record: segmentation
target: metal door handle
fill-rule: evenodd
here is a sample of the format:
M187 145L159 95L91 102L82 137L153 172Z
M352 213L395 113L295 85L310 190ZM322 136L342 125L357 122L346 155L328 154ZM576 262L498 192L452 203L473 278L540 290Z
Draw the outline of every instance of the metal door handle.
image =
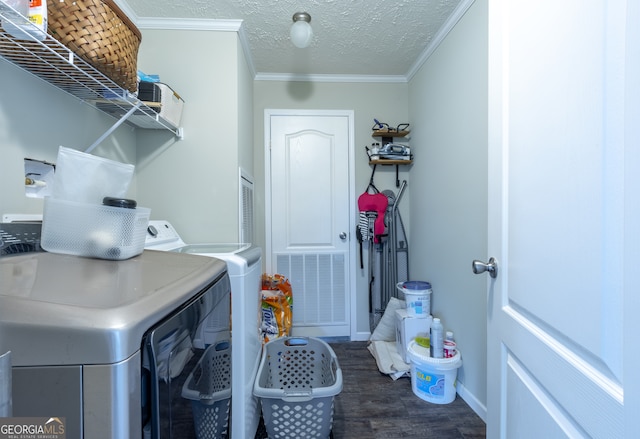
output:
M472 267L473 273L478 274L485 272L489 272L489 273L492 278L496 278L498 273L498 264L494 257L490 257L488 264L478 260L474 260L472 263Z
M347 237L347 233L345 232L341 232L339 236L341 238L339 239L345 240Z

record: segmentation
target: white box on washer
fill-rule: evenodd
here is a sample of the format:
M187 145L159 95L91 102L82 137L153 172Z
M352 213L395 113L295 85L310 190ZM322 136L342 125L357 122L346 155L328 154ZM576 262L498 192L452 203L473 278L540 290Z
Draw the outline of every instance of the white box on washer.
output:
M406 363L410 363L407 350L410 342L412 340L420 333L429 333L430 326L432 321L432 316L430 315L425 318L420 318L409 316L406 309L396 309L396 344L398 352L401 357Z

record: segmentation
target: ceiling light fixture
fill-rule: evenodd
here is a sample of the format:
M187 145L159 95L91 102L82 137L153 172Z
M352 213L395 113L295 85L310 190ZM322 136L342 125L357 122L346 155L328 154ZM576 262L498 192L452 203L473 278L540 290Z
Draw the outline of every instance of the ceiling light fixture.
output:
M311 18L309 14L305 12L296 12L292 18L294 23L293 24L290 31L290 37L293 44L299 48L307 48L313 37L313 31L310 24Z

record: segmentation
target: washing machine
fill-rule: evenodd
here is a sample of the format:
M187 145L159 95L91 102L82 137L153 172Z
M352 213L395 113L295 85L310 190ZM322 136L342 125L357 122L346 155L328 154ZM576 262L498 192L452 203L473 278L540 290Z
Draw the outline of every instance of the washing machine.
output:
M217 258L226 262L231 285L232 362L233 366L232 381L231 438L236 439L254 438L260 419L260 410L257 398L253 397L253 386L259 365L262 348L262 340L260 334L260 322L262 254L262 248L249 244L227 243L185 243L176 230L167 220L150 220L145 246L147 250L167 251L207 256ZM216 343L218 322L212 320L203 326L201 337L207 345Z

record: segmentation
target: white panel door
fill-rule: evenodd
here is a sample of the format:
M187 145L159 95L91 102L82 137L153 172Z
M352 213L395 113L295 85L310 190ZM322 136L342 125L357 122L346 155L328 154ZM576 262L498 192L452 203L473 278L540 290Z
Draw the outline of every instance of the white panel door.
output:
M638 286L629 282L638 259L638 192L638 155L638 83L638 7L624 1L589 0L537 1L489 0L489 254L498 260L498 276L488 282L488 412L487 433L488 438L638 437L640 413L634 413L639 395L638 365Z
M354 215L350 187L350 119L348 115L314 114L304 115L270 114L270 232L268 239L268 266L271 272L282 274L289 278L293 291L293 334L312 336L351 336L350 299L351 233Z

